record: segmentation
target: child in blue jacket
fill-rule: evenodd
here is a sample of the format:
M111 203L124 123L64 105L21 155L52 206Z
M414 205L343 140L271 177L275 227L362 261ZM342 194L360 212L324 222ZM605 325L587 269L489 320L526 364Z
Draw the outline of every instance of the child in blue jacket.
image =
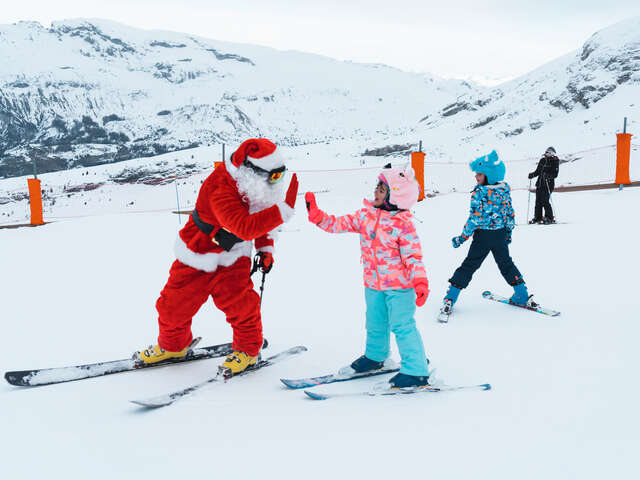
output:
M473 239L467 257L449 280L450 285L442 305L439 320L445 322L458 298L460 291L468 286L475 271L479 268L486 257L491 252L503 277L514 289L514 293L510 300L515 304L526 305L530 297L521 274L510 257L508 246L511 242L511 236L515 223L509 185L503 181L506 169L495 150L489 154L478 158L469 164L475 175L477 183L471 194L470 213L461 235L452 239L453 248L457 248L473 235Z

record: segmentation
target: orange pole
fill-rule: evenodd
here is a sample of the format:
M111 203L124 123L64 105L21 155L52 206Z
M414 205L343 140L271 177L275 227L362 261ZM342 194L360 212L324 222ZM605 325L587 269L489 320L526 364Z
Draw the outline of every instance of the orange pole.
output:
M31 225L44 225L43 216L43 212L41 188L41 181L38 179L27 179L28 183L29 196L30 200L31 220Z
M414 170L416 179L418 182L420 189L418 201L422 201L425 197L424 192L424 169L425 153L421 152L411 152L411 163Z
M630 146L632 134L626 133L616 133L617 139L616 166L616 172L615 183L620 185L627 184L631 184L629 173L630 153Z

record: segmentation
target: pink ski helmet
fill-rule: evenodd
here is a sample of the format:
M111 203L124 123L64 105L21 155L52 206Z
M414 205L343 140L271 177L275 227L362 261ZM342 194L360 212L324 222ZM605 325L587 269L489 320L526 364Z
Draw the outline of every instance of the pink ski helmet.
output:
M409 164L405 169L399 168L385 168L380 174L378 179L387 185L389 190L388 201L391 204L402 210L408 210L416 204L419 194L419 186L415 178L415 174L413 169Z

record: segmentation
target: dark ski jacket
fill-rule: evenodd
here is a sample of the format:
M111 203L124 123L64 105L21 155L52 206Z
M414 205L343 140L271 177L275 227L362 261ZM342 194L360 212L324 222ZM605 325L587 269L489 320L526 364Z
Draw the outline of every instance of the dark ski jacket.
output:
M528 174L528 178L531 179L535 177L538 177L535 185L538 190L542 188L549 189L551 192L554 188L554 181L559 172L559 160L557 156L548 157L544 156L540 159L535 171Z

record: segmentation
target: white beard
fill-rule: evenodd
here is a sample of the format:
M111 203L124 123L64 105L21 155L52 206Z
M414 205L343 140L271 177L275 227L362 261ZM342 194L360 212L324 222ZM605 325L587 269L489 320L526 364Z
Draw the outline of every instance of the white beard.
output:
M249 205L249 213L256 213L284 200L283 188L284 186L284 178L274 184L270 184L265 177L257 173L242 164L234 173L233 178L236 180L238 191L242 197Z

